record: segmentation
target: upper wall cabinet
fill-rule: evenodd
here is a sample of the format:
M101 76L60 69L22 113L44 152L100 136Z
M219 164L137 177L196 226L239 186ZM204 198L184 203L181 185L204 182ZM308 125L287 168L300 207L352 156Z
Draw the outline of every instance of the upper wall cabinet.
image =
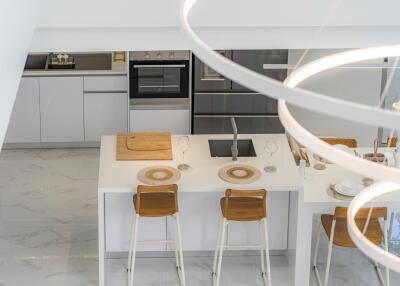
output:
M19 87L16 97L5 140L6 143L27 143L40 142L40 122L39 78L22 78Z
M40 98L41 120L41 133L43 142L80 142L84 141L83 106L83 77L42 77L40 80Z

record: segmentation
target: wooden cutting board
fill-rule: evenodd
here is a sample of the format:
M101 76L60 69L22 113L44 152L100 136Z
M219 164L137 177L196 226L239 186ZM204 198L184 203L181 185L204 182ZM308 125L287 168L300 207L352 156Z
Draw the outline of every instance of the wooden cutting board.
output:
M143 132L141 133L119 133L117 136L117 160L173 160L172 152L171 135L168 133L163 133Z

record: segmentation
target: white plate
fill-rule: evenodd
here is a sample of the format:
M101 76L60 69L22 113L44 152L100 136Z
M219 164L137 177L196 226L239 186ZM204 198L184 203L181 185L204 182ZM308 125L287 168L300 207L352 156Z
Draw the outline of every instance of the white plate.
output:
M340 194L347 196L355 196L365 188L361 183L353 180L344 180L334 185L336 186L334 186L336 192L337 192Z

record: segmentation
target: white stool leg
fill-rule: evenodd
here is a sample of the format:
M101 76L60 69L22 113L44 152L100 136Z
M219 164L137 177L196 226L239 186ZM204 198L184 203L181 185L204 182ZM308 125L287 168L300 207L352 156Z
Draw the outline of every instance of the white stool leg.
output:
M316 277L318 285L321 286L322 284L321 280L317 266L317 261L319 249L319 245L321 237L322 228L323 228L322 224L320 224L317 235L317 239L314 254L314 258L313 262L314 270Z
M333 220L331 228L330 238L329 243L328 253L326 271L325 273L324 286L326 286L328 285L329 274L331 261L332 250L334 235L335 230L336 220Z
M215 249L213 265L212 274L213 278L216 274L217 268L217 260L219 251L219 247L221 236L223 224L223 220L221 219L218 226L218 232L216 245L216 249Z
M384 224L384 239L385 249L387 252L389 251L388 238L387 222L385 219ZM386 286L390 286L389 272L389 268L387 266L386 268ZM393 221L394 212L392 212L391 216L391 220L390 222L392 225Z
M177 233L178 244L179 262L179 267L181 282L181 286L185 286L186 285L185 278L185 274L183 257L182 242L180 226L179 213L176 213L175 216L176 227Z
M223 251L225 247L225 238L227 221L225 217L222 222L222 228L221 237L219 243L219 253L217 270L215 282L215 286L219 286L220 282L221 270L222 263L222 259Z
M132 216L131 230L130 243L128 255L128 266L127 268L128 274L131 270L132 255L133 241L133 236L134 232L133 231L135 227L135 215ZM128 286L129 284L129 273L128 275Z
M135 259L136 253L137 239L139 220L139 216L140 215L136 214L134 220L134 226L131 231L131 239L130 246L131 244L129 259L130 263L128 262L129 267L130 271L128 273L129 276L128 281L129 285L127 286L131 286L133 285L134 271Z
M267 270L268 286L271 286L271 275L270 264L269 247L268 230L267 219L265 218L263 219L264 227L264 236L265 248L266 266Z
M264 237L265 233L263 227L263 222L261 219L259 222L260 240L260 250L261 268L261 274L263 278L265 285L267 282L265 276L266 272L265 267L264 248Z
M175 224L174 227L174 231L175 249L175 254L176 266L179 273L180 263L179 258L179 254L178 249L179 251L178 242L178 236L176 224L176 217L173 215L171 216Z

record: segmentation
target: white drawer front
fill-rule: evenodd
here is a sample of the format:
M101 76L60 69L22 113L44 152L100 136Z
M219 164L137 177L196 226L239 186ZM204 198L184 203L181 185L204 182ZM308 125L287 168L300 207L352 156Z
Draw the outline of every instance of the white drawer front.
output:
M84 91L127 91L128 89L128 81L127 76L85 76L84 79Z

